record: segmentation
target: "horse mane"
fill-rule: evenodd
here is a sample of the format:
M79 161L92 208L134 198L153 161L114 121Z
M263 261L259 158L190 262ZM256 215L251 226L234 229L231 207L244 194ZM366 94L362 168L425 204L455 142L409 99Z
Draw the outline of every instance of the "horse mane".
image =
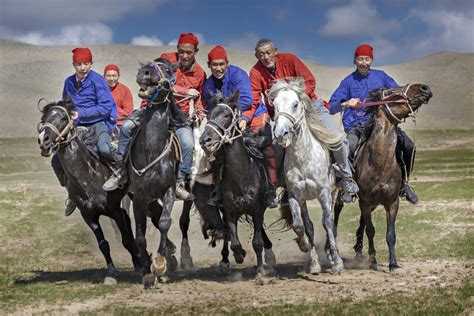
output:
M75 105L73 104L72 99L68 96L65 100L61 100L56 102L53 102L49 103L42 108L41 112L43 113L40 121L44 121L46 113L53 107L55 106L59 106L65 108L69 115L72 115L72 113L75 109Z

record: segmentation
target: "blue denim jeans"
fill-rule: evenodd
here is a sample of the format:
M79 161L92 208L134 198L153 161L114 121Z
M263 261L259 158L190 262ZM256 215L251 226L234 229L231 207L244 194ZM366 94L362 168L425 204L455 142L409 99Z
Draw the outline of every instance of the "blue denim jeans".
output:
M128 148L132 138L136 130L142 123L142 117L143 109L138 109L133 111L131 115L124 121L120 129L120 134L118 144L118 154L124 159L128 151Z
M179 165L178 170L188 175L191 173L191 169L193 161L194 142L193 131L190 125L185 125L177 128L176 132L180 143L182 154L182 160Z

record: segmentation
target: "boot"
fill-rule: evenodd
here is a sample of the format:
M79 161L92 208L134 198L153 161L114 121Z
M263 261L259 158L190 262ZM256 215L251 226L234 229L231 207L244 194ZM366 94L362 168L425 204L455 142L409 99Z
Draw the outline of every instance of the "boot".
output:
M349 152L348 143L345 139L338 150L332 151L333 156L340 173L341 179L339 183L340 186L343 191L351 195L356 194L359 190L359 189L356 183L352 178L352 173L348 159Z
M269 208L274 208L278 206L278 201L276 195L275 187L271 185L266 193L265 198L266 207Z
M117 154L114 158L116 164L116 168L111 176L103 185L103 190L108 191L112 191L118 188L119 186L127 181L126 174L127 176L126 168L124 164L123 157Z
M346 193L350 195L355 195L359 190L359 189L355 181L350 177L342 177L342 178L339 183L340 186L342 190Z
M76 204L68 197L65 201L66 208L65 209L64 215L67 217L71 215L74 212L76 208Z
M177 180L176 185L176 199L178 199L186 201L190 200L194 200L194 195L186 190L185 186L186 182L186 177L187 175L183 172L179 171Z
M412 187L407 184L409 183L405 183L402 188L399 195L407 199L407 201L411 203L412 205L416 205L417 204L419 200L418 197Z

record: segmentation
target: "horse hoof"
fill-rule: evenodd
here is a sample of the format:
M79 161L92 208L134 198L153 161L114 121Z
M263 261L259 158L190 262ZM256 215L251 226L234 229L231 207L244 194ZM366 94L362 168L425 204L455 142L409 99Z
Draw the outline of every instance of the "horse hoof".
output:
M187 258L181 258L181 260L180 265L182 270L186 271L190 271L194 269L194 265L191 257Z
M234 254L234 257L237 264L242 264L244 260L244 257L240 254Z
M334 264L332 267L332 273L336 273L334 274L341 273L343 270L344 272L344 267L343 262L341 262Z
M166 259L167 266L167 270L171 272L176 271L178 266L178 261L174 255L170 255L172 256L167 256Z
M263 274L261 272L257 272L255 279L255 284L258 285L265 285L265 281L263 277Z
M152 263L150 267L152 273L156 276L160 276L164 274L166 272L167 266L166 258L160 255L156 255L158 256L154 257Z
M305 236L301 237L303 238L297 238L296 240L299 247L301 251L306 253L310 251L311 250L311 246L310 245L307 237Z
M228 273L230 270L230 263L228 262L220 261L219 265L219 269L224 273Z
M106 285L116 285L117 283L117 282L116 278L111 277L107 276L108 277L105 277L103 284Z
M273 269L276 265L276 258L274 253L272 249L264 249L264 258L265 262L269 268Z
M143 276L143 284L145 289L147 289L153 286L154 286L157 277L155 275L151 274L147 274Z
M378 264L376 263L371 263L370 265L370 269L374 271L378 271Z
M402 275L406 274L406 272L403 268L399 267L393 267L395 268L390 268L390 273L396 275Z
M319 260L312 260L311 265L310 263L309 273L315 275L316 275L320 274L322 270L320 265L318 261Z

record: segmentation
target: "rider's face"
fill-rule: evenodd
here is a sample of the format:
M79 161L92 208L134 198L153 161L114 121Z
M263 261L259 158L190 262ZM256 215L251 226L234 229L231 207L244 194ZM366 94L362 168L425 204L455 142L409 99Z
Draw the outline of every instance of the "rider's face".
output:
M111 88L115 87L118 82L119 78L119 75L117 71L113 70L108 70L104 75L105 78L108 86Z
M181 67L185 68L189 68L193 63L195 59L195 55L198 51L199 49L192 44L185 43L187 44L180 44L177 46L178 52L179 63Z
M354 60L354 64L355 64L359 73L363 75L367 75L369 71L372 64L373 60L371 57L367 56L357 56Z
M208 64L209 67L213 76L217 79L222 79L224 76L225 75L228 64L226 60L224 59L215 59L217 60L213 60L210 62Z
M82 79L86 76L91 69L92 65L92 62L76 62L78 63L73 63L73 65L75 69L77 77L81 80Z
M261 46L256 49L255 55L258 60L267 68L274 68L275 66L277 49L275 48L270 44L266 44Z

